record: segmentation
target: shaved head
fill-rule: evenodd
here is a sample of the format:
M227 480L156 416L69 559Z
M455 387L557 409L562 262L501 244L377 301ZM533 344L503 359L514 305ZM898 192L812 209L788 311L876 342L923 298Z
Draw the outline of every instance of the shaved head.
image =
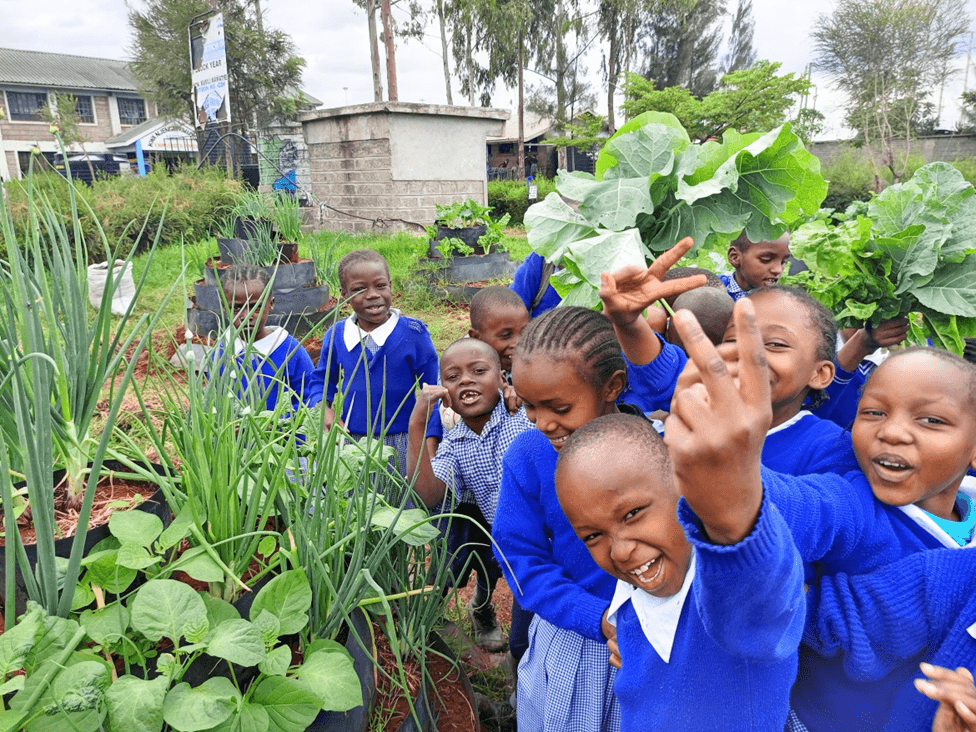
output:
M485 342L474 338L465 337L454 341L445 348L441 355L442 360L446 357L455 352L462 350L473 350L482 354L500 369L500 362L498 354L492 346Z
M724 287L720 290L715 288L703 287L683 293L676 299L673 306L675 310L686 309L692 312L695 316L709 340L716 345L722 342L725 332L732 317L733 305L733 300ZM680 341L675 330L668 328L668 340L680 346Z

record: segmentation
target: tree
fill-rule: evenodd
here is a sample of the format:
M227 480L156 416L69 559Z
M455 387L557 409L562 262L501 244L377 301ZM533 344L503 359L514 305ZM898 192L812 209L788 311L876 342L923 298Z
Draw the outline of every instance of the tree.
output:
M695 97L701 98L716 89L719 77L716 62L722 37L722 18L725 13L725 0L664 0L644 24L641 33L643 41L641 45L645 60L641 74L659 90L674 86L681 86L689 89Z
M752 16L752 0L739 0L729 37L728 50L722 62L722 70L723 74L750 68L756 63L757 57L752 45L754 29L754 22Z
M926 107L928 96L952 74L951 61L962 52L961 43L969 22L965 0L841 0L831 15L821 15L812 34L817 51L816 66L832 76L835 85L847 95L847 120L869 152L872 160L879 159L897 184L906 171L910 139L931 115ZM903 143L905 152L897 150Z
M811 82L805 77L795 77L793 73L776 76L781 64L762 60L752 68L724 75L719 89L699 100L685 87L674 87L658 90L647 80L635 74L629 76L625 87L627 99L622 106L629 119L647 111L669 112L677 117L693 139L704 141L711 137L719 137L727 129L732 128L745 132L768 131L788 120L788 114L797 97L808 91ZM800 110L803 124L810 124L810 115Z
M39 112L42 119L51 125L59 128L60 136L66 151L74 144L78 144L85 157L91 176L91 180L95 181L95 171L88 152L83 144L88 141L82 134L79 127L79 119L77 111L77 99L71 94L56 92L54 105L45 106ZM70 171L70 164L65 159L65 168Z
M301 72L306 62L295 54L295 48L289 36L280 30L259 29L252 5L248 0L218 0L216 10L223 11L232 122L240 130L250 130L256 121L259 126L272 117L292 116L297 110L299 102L297 92L301 84ZM129 23L134 33L130 50L132 70L146 99L156 104L161 115L186 118L195 125L195 117L192 105L188 25L194 17L205 14L212 9L210 0L146 0L142 11L129 7Z

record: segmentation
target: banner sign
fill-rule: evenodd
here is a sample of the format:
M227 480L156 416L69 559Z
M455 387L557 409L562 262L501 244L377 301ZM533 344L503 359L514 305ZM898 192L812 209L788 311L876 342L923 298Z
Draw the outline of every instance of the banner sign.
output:
M218 13L190 27L191 79L197 128L205 128L209 122L231 123L227 64L225 50L223 14Z

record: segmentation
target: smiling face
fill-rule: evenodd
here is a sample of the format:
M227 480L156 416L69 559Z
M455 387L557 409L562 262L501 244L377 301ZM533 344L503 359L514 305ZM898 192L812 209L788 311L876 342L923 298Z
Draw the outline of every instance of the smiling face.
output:
M442 356L440 363L442 384L450 394L451 406L473 431L480 434L480 430L487 421L500 399L499 390L502 386L502 379L496 355L488 345L481 341L473 339L466 339L452 345Z
M680 591L690 562L691 548L676 517L677 493L672 482L664 479L656 469L648 470L648 459L630 445L611 453L604 444L602 449L592 449L576 456L567 464L560 464L556 474L556 483L560 504L576 534L587 546L595 562L611 575L659 597L668 597Z
M976 412L970 396L967 376L960 367L924 352L917 352L894 358L878 367L864 388L852 430L855 453L877 499L891 505L916 505L942 518L951 519L959 485L969 467L976 467Z
M527 416L558 450L575 430L589 421L605 414L616 412L615 400L624 388L626 378L624 372L616 372L603 386L597 387L581 377L574 363L570 359L556 358L544 353L537 353L528 358L516 358L513 363L512 380L517 394L523 401Z
M834 362L819 357L818 353L822 335L815 326L806 308L800 303L781 293L769 292L750 296L765 345L765 353L769 369L770 389L773 411L772 427L778 426L798 414L810 389L825 389L834 378ZM735 358L735 349L726 344L735 344L735 324L730 322L720 351L728 358Z
M789 234L785 234L777 240L752 243L748 245L744 251L735 246L731 246L728 251L728 260L735 270L735 277L740 287L745 290L777 284L783 273L785 265L791 255Z
M228 305L231 309L234 326L238 329L241 339L261 340L269 333L265 322L273 305L274 297L269 297L262 303L265 286L259 281L236 281L232 282L233 286L225 289L225 293Z
M483 316L480 329L472 327L468 332L471 337L488 343L498 353L502 370L510 371L512 367L512 358L520 335L529 322L529 314L525 308L511 306L498 309Z
M359 327L368 333L389 320L392 295L389 271L385 264L377 261L367 260L352 263L344 273L341 293L344 299L351 297L350 304L357 317Z

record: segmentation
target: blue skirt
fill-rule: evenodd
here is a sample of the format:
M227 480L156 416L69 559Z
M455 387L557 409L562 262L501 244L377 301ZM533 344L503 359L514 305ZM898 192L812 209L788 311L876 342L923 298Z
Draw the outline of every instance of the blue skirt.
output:
M529 646L518 667L517 722L519 732L618 732L620 725L619 706L612 689L616 669L609 665L609 650L604 643L591 640L573 631L562 629L535 615L529 628Z

